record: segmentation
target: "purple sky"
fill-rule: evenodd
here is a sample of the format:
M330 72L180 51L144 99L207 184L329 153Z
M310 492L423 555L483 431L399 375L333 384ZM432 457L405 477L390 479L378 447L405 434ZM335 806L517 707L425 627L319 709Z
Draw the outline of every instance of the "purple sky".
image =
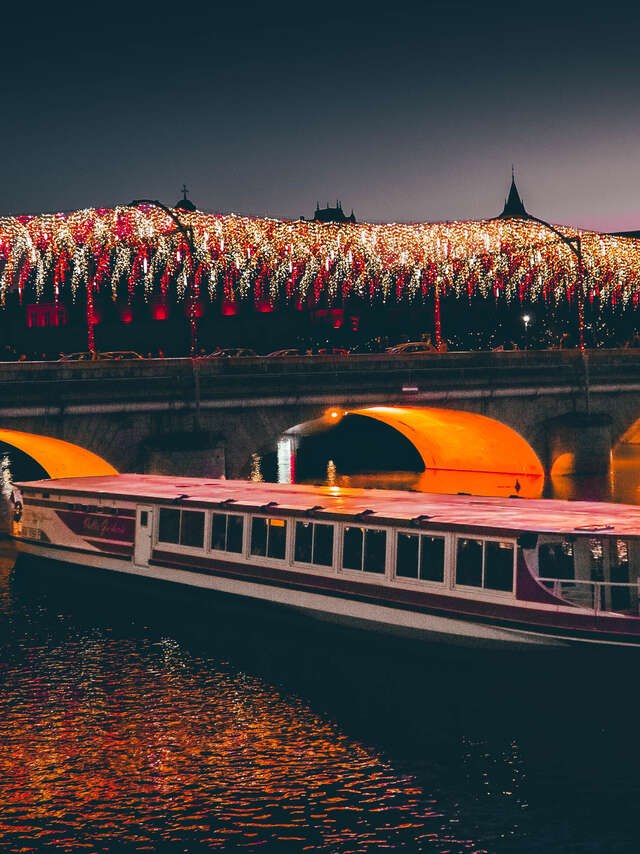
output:
M3 106L0 215L112 204L146 196L174 204L184 180L200 208L296 218L337 197L363 221L418 221L491 217L501 210L514 162L518 185L528 210L552 221L605 230L640 229L640 186L637 35L640 13L629 5L562 7L546 2L482 3L454 0L450 2L234 4L229 8L189 3L164 16L158 4L98 5L24 15L21 7L5 14L0 83Z

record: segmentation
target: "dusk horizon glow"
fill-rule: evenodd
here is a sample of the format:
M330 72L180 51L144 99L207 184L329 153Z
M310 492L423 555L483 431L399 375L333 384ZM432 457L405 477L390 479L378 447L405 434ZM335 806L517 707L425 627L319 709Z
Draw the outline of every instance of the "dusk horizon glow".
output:
M185 182L199 210L292 220L312 216L316 202L333 204L337 198L364 223L425 223L488 219L500 213L514 163L518 185L528 210L553 223L605 232L640 229L635 66L638 9L613 3L604 17L598 7L583 3L578 14L542 0L539 4L495 2L479 7L468 0L447 3L353 4L338 11L285 3L272 7L250 3L241 9L196 7L160 15L145 6L43 11L25 29L16 11L7 10L6 32L13 32L0 61L6 132L3 136L1 216L115 206L143 196L174 204Z

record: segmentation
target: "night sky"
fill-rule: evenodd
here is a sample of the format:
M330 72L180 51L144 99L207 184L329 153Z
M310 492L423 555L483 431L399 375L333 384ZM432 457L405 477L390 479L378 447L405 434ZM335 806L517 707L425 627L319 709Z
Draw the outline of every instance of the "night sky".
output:
M98 4L42 10L20 3L3 12L0 86L3 108L0 215L112 205L145 196L174 204L184 181L200 209L294 218L313 215L315 204L341 199L348 214L353 206L359 219L380 222L487 218L501 211L514 162L518 184L529 211L553 221L604 230L640 228L639 12L626 4L481 3L454 0L422 3L229 3L225 8L182 2L166 13L160 4Z

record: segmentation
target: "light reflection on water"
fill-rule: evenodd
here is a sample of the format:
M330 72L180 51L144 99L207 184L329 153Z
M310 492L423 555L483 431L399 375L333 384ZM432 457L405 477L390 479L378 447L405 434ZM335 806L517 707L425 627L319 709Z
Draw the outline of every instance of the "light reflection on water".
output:
M200 595L123 580L96 581L13 567L9 552L0 559L0 846L8 851L287 851L372 852L384 849L433 852L637 852L638 748L635 725L637 659L602 660L589 654L578 660L547 656L538 661L468 653L452 659L442 648L424 649L263 613L244 604L204 600ZM639 501L640 448L628 447L616 456L610 476L582 480L563 478L551 485L556 496ZM349 477L351 485L418 487L415 475L389 473ZM332 465L329 477L345 483Z
M200 851L217 850L371 852L383 849L434 852L539 851L560 854L598 838L606 851L636 851L635 805L638 795L634 676L618 684L610 668L590 658L585 666L545 658L538 664L495 656L448 657L443 650L388 641L373 635L319 627L301 618L267 615L260 609L128 579L88 582L85 571L62 577L24 565L12 571L5 563L0 576L0 830L3 851Z
M0 588L3 625L0 706L0 833L7 850L26 851L59 846L67 850L164 850L173 843L177 850L227 850L235 846L251 850L284 850L375 851L384 846L434 851L478 851L478 844L459 832L460 808L443 805L402 762L396 763L380 749L348 734L330 715L314 709L310 702L258 672L274 668L270 655L277 657L286 677L303 667L302 684L310 678L309 659L327 653L326 642L300 656L290 650L301 640L286 634L265 638L270 622L241 634L218 613L217 629L202 622L200 638L176 636L187 612L176 619L176 603L159 601L152 610L141 601L127 612L119 595L100 589L100 604L90 598L94 588L74 589L74 581L58 577L53 584L34 570L17 570L13 579L5 566ZM230 652L259 669L252 673L225 657ZM187 608L193 621L193 602Z
M504 475L493 473L463 473L434 470L421 472L405 471L364 471L348 474L339 472L333 459L316 461L323 474L295 479L295 453L286 437L278 443L278 465L273 478L265 477L281 483L302 482L345 487L393 489L443 493L468 492L472 494L506 496L515 492L513 478L505 479ZM606 501L635 504L640 503L640 444L625 444L618 447L612 457L610 471L604 474L591 476L579 476L565 475L549 477L544 485L544 497L566 500L575 499ZM254 464L261 471L262 458L255 454ZM527 495L526 487L520 494ZM536 497L539 492L527 497Z
M608 501L633 504L640 504L640 445L627 444L618 446L612 458L610 472L598 476L584 477L561 476L550 479L549 497L564 499L582 499Z

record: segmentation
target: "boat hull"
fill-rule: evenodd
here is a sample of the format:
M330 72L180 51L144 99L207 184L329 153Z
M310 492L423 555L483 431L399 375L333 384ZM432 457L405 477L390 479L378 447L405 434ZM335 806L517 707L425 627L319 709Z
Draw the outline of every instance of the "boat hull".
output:
M15 541L19 554L37 562L53 573L71 565L89 570L96 569L200 589L231 596L270 603L300 612L311 618L404 637L478 648L501 649L538 649L542 647L565 647L573 645L635 646L634 642L554 634L550 631L493 624L485 619L481 621L438 614L418 612L399 607L333 596L305 590L292 590L286 587L195 571L179 567L151 565L147 566L136 565L129 559L46 545Z

